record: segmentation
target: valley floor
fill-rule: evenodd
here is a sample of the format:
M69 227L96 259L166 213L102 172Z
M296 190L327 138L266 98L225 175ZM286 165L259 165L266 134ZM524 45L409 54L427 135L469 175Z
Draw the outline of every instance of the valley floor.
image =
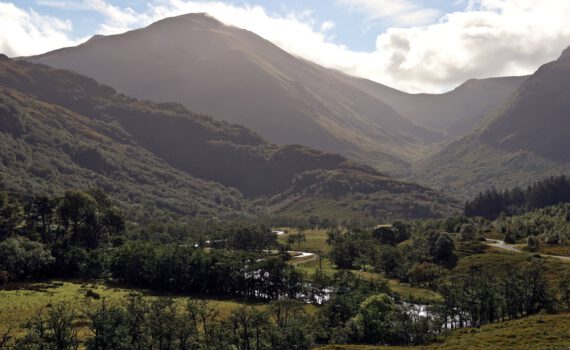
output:
M318 350L354 350L407 349L430 350L439 349L448 350L509 349L545 349L553 350L570 349L570 312L553 315L543 314L516 320L486 325L480 328L467 328L455 330L439 338L439 342L419 347L383 347L366 345L333 345L320 348ZM158 298L159 294L98 282L78 282L69 280L32 283L10 284L0 290L0 335L11 328L11 335L18 337L24 333L23 324L34 316L38 311L63 302L69 304L79 313L87 310L94 303L103 300L109 303L119 303L132 292L141 292L145 298ZM476 243L460 246L458 252L462 257L455 269L466 270L473 266L483 266L498 272L525 262L532 255L518 249L507 249L505 244L498 241L489 240L488 244ZM305 240L293 243L291 249L304 254L289 261L310 276L318 269L331 276L339 271L327 257L331 247L326 243L327 233L323 230L304 230ZM426 303L435 302L441 300L441 295L429 289L414 287L369 271L352 270L354 273L365 279L384 279L393 291L397 292L404 300L422 301ZM560 279L562 272L568 268L568 262L554 257L543 256L545 273L550 283L556 285ZM253 303L245 300L225 299L209 299L218 310L222 319L226 317L235 309L241 305L247 304L262 309L267 305L263 303ZM288 237L296 233L295 229L282 229L285 233L278 236L280 242L285 243ZM186 300L197 298L188 296L175 296L175 300L181 303ZM306 310L310 313L316 313L316 306L307 305ZM88 337L87 329L80 330L80 337Z
M297 268L303 271L309 276L315 273L319 269L327 275L332 277L336 272L340 271L327 256L330 252L331 248L326 242L327 238L326 230L319 229L311 230L304 231L305 236L305 240L298 243L293 244L292 249L309 253L314 253L313 257L305 259L292 259L290 263L295 264ZM421 301L427 303L439 301L441 297L439 294L429 289L414 287L394 279L388 279L379 274L360 270L350 270L360 277L369 280L373 279L376 280L381 279L385 280L393 291L397 293L405 300ZM287 237L292 234L296 234L295 229L289 228L283 228L284 235L278 235L278 241L284 245L287 241ZM318 259L321 254L323 259Z

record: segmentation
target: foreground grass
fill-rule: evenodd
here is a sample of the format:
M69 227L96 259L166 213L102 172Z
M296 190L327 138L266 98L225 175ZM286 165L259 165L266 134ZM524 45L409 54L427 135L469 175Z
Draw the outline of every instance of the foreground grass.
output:
M445 339L440 342L425 346L405 347L366 346L352 345L343 346L337 345L323 347L318 350L402 350L406 349L423 350L485 350L489 349L530 350L555 350L570 349L570 314L559 314L557 315L544 315L534 316L523 319L487 325L477 329L466 328L454 331Z

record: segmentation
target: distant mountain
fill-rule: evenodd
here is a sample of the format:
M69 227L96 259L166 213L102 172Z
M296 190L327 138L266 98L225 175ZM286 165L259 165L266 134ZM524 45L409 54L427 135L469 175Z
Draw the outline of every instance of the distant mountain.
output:
M156 22L146 28L108 37L98 36L77 47L61 49L26 60L72 70L96 79L134 97L163 102L178 101L193 111L247 126L270 141L280 144L301 144L325 151L342 154L389 172L404 172L411 162L427 153L426 148L420 145L441 139L441 135L416 124L401 116L386 103L340 78L337 73L290 55L273 44L248 31L225 25L206 15L190 14Z
M346 76L345 80L362 90L390 105L401 115L424 127L440 132L446 135L445 139L452 139L475 129L488 114L507 100L514 91L526 80L527 76L494 78L478 80L474 79L470 80L453 90L443 94L409 94L377 83L369 80Z
M486 120L480 133L481 140L487 144L509 151L526 150L548 159L560 162L570 162L570 55L566 50L559 60L543 66L521 86L508 102L498 109Z
M111 88L78 74L22 61L11 60L3 56L0 60L0 137L2 188L12 191L55 194L67 188L101 187L127 205L141 207L155 204L162 209L185 215L242 215L259 206L274 214L311 215L324 208L335 211L324 213L338 217L371 216L385 218L439 216L455 212L459 209L456 202L425 187L393 179L371 168L354 163L341 156L321 152L302 146L280 146L270 143L246 128L192 113L179 104L141 101L117 93Z
M425 183L460 194L464 197L473 197L477 191L494 186L501 188L524 184L550 176L570 173L570 56L568 48L558 60L544 65L523 83L507 101L488 116L477 130L447 147L438 154L423 162L417 169L418 178Z

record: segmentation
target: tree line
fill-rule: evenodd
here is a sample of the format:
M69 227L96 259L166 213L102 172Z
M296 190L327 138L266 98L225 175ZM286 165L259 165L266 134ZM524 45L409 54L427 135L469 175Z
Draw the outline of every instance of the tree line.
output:
M542 181L536 182L526 187L515 187L511 189L506 189L501 191L494 188L481 193L476 197L465 204L465 215L469 217L481 216L491 220L497 219L502 212L507 216L518 215L531 210L566 202L570 202L570 180L564 175L557 177L551 177Z
M240 306L231 311L228 317L222 318L218 309L210 302L199 300L189 300L182 302L166 297L150 300L144 298L138 294L129 295L121 304L113 304L105 302L93 302L80 311L67 304L58 304L40 311L26 324L27 335L11 343L10 348L16 350L46 349L75 350L83 346L86 350L219 350L234 349L238 350L271 349L279 350L294 349L309 349L313 343L313 320L305 311L302 303L292 300L278 300L271 302L265 310L250 306ZM88 330L86 337L79 338L80 324L85 324Z
M7 339L0 349L26 350L41 349L75 350L83 347L89 350L149 350L223 350L228 349L251 350L293 349L307 350L321 344L355 342L375 344L420 344L434 339L435 333L430 320L422 316L419 310L399 302L389 295L389 287L383 282L367 281L360 279L350 272L339 272L329 280L334 291L332 299L314 313L309 313L302 301L286 298L272 300L264 305L238 305L226 316L221 315L215 303L197 299L174 299L170 297L146 298L140 294L134 293L115 303L102 300L93 291L82 308L63 303L52 305L40 310L25 325L26 335L17 339L8 333L0 334L0 339ZM79 337L81 331L85 336Z
M134 286L174 293L202 293L221 296L238 296L273 299L283 295L295 297L303 286L303 276L291 266L282 261L286 254L282 254L275 258L268 258L268 250L277 248L276 235L263 225L235 225L221 229L217 239L202 236L182 242L165 244L129 239L123 214L101 190L69 191L59 198L35 197L23 199L4 193L0 194L0 283L37 278L108 278ZM216 240L223 246L216 249Z
M510 217L502 216L496 220L495 225L498 231L504 235L503 240L508 243L514 243L526 238L530 251L536 251L541 243L561 245L568 245L570 242L570 203L564 203L535 210L519 215Z
M173 293L184 293L231 297L242 297L273 300L280 297L297 298L304 289L304 276L291 265L278 258L262 258L258 255L237 251L214 249L209 251L187 246L159 246L142 242L135 242L124 245L116 250L111 263L110 270L114 278L131 286Z
M54 198L42 197L35 197L23 199L0 192L0 283L9 280L18 280L28 278L56 276L75 277L98 277L104 274L110 257L111 248L121 245L126 239L125 221L121 213L103 192L98 190L91 190L87 192L77 191L68 191L61 197Z

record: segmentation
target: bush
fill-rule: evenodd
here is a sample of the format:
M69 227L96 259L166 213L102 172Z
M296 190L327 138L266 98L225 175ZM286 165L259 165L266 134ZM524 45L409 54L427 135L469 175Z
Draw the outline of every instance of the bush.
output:
M539 241L537 237L533 235L532 235L527 238L527 246L529 251L532 252L537 252L539 249Z
M0 271L5 271L10 278L15 279L20 279L37 276L46 270L55 261L49 249L41 243L31 241L26 238L20 237L12 237L0 243Z
M4 284L8 281L8 272L3 270L0 270L0 286Z

